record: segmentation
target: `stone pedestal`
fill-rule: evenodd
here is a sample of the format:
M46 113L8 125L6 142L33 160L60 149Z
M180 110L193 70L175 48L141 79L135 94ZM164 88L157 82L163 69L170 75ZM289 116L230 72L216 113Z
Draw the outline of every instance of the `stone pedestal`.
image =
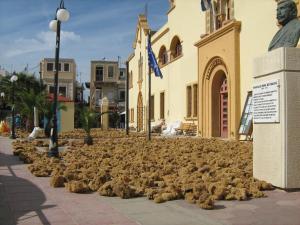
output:
M101 109L101 114L102 112L101 119L102 124L101 122L102 131L103 130L108 130L109 126L109 101L105 96L102 100Z
M275 186L286 189L300 188L300 49L292 48L279 48L264 55L254 60L254 73L253 96L254 101L253 110L254 115L253 148L253 169L254 177L269 182Z
M39 127L39 119L38 110L35 106L34 108L34 127Z

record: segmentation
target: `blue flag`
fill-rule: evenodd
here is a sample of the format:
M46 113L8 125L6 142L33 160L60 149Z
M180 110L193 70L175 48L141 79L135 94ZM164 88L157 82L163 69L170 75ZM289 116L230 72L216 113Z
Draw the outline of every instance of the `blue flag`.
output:
M211 9L212 5L211 4L211 0L201 0L201 7L202 11L206 11L210 9Z
M155 56L152 50L150 39L148 36L148 44L147 48L148 52L148 61L149 65L154 72L156 77L164 78L163 77L161 71L159 67Z

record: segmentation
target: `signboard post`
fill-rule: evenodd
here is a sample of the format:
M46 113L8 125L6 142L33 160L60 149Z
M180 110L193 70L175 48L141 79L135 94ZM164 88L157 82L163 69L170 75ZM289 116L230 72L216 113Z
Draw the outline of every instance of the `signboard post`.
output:
M247 95L246 101L244 107L240 123L239 132L240 135L246 135L246 140L248 140L250 136L250 140L251 138L251 137L253 129L252 120L253 122L253 102L252 91L249 91Z

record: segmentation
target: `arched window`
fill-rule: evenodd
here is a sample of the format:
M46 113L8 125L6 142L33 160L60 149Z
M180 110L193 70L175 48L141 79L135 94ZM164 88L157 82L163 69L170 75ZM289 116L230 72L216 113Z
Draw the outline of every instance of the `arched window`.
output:
M181 55L182 55L182 47L181 42L178 36L175 36L172 40L170 48L171 52L171 60L176 58Z
M165 46L163 46L160 48L159 55L159 65L166 65L164 64L168 63L168 55L167 50Z

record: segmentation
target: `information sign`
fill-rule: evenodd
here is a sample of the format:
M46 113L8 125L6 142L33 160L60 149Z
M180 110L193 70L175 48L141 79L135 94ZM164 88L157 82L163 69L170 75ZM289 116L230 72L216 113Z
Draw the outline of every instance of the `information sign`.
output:
M278 80L272 80L262 83L253 85L253 109L254 123L276 123L280 122L279 117L279 87L280 81Z

